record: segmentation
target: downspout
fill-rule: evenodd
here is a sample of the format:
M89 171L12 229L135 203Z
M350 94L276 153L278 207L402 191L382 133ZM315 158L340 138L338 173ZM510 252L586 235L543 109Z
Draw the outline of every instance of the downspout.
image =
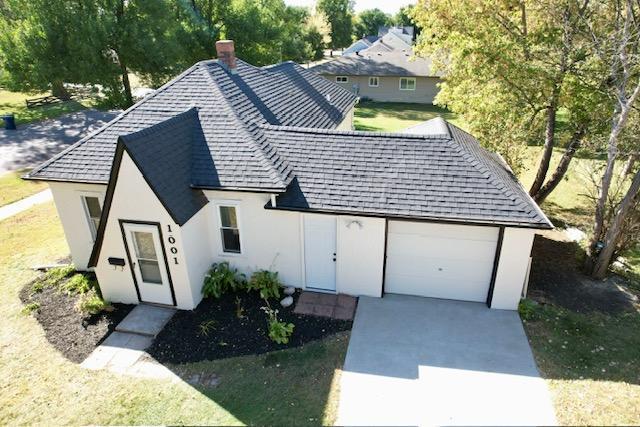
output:
M276 205L276 196L275 194L271 194L270 196L271 200L271 204L275 209Z

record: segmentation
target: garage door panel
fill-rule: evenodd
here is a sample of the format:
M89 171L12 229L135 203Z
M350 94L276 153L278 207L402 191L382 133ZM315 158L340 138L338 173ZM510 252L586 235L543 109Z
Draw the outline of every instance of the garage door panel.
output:
M419 235L399 234L390 233L389 240L390 244L387 251L388 255L413 257L432 258L444 258L462 260L488 259L493 260L493 248L495 248L495 241L449 239L442 237L427 237Z
M385 292L482 302L486 300L492 273L498 237L498 229L494 227L484 227L398 221L390 221L388 230L385 287Z

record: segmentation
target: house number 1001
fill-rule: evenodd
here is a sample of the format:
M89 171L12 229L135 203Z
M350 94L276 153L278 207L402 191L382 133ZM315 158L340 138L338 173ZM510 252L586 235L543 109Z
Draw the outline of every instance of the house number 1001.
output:
M170 235L167 240L171 246L169 248L169 252L170 250L171 254L176 255L178 252L177 248L174 246L176 242L176 238ZM173 260L175 265L178 265L178 258L174 255ZM171 225L167 225L167 232L172 233Z

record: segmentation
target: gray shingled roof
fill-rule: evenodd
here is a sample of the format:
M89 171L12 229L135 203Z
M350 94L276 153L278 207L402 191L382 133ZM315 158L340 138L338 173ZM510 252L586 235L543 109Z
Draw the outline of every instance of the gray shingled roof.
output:
M447 131L442 134L419 135L327 130L263 126L268 140L287 161L295 177L285 193L277 197L276 208L399 217L545 228L550 228L551 224L500 159L483 149L472 136L438 118L441 123L430 127Z
M354 55L343 56L334 60L323 63L310 68L310 70L322 75L352 75L375 76L408 76L439 77L439 74L433 72L431 60L428 58L414 56L410 50L406 51L402 50L378 51L374 48L376 44L371 47L361 51Z
M342 121L357 99L352 93L291 62L259 68L238 60L238 73L233 75L215 59L198 63L94 133L88 136L29 173L26 178L78 182L107 183L112 164L118 137L138 131L171 118L193 106L197 107L204 138L192 151L192 185L208 188L234 188L281 191L288 185L286 166L269 147L264 147L264 139L256 125L260 123L321 128L334 128Z
M173 219L179 225L183 225L204 206L209 202L201 189L191 189L192 147L200 144L204 137L198 118L198 112L194 107L185 112L172 118L139 131L119 138L120 142L125 148L151 188Z

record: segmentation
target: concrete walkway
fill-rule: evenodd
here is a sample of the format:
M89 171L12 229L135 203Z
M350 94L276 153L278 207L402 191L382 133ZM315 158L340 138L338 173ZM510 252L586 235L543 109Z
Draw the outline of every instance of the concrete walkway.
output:
M105 112L90 109L62 116L58 118L25 125L20 125L17 130L10 130L0 129L0 174L5 172L29 167L33 167L55 155L88 134L98 129L118 115L121 111L111 111Z
M48 189L39 192L33 195L7 205L0 207L0 221L10 217L26 210L38 204L45 203L53 199L50 189Z
M512 311L490 310L483 304L394 295L386 295L383 299L360 297L342 376L337 425L556 425L553 408L545 382L540 377L518 314Z
M169 369L153 360L145 351L153 342L153 340L175 313L174 309L141 304L135 307L116 328L116 330L81 363L81 367L93 370L106 370L116 373L130 376L181 381L181 378Z

